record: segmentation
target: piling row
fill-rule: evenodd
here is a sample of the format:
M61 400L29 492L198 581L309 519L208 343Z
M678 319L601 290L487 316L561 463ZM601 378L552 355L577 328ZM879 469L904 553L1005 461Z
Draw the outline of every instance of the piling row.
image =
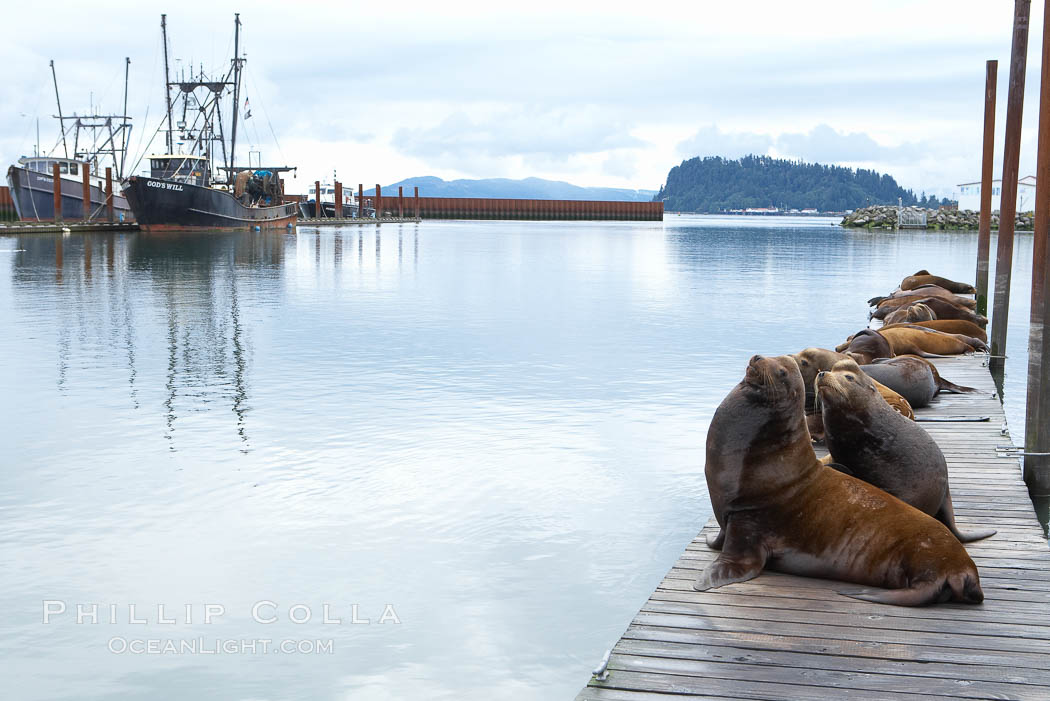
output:
M539 220L608 220L663 221L663 202L637 202L482 198L458 198L416 197L412 204L417 209L419 218L430 219L496 219ZM401 196L396 197L384 196L380 193L374 199L378 204L375 210L397 216L406 206Z

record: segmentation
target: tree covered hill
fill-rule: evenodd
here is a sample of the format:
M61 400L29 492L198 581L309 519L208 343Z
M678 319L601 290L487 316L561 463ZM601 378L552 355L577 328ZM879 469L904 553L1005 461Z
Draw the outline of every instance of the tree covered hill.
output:
M937 201L924 195L918 199L911 190L901 188L892 177L869 170L805 163L762 156L749 155L735 161L716 156L688 159L670 170L666 182L653 200L665 200L665 209L672 211L714 212L755 207L776 207L780 209L796 209L815 208L821 211L839 211L877 204L896 204L899 197L907 205L937 206Z

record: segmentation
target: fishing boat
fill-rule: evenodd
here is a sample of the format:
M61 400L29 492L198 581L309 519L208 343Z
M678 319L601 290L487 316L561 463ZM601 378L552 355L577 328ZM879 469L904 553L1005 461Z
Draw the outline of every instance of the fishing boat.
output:
M129 176L123 184L123 191L140 227L148 231L181 230L243 230L294 226L298 213L298 203L284 201L281 173L296 170L288 166L237 165L235 159L242 71L245 60L239 55L240 13L234 19L234 54L229 71L218 79L199 73L177 81L169 80L166 15L161 16L165 66L167 124L165 153L149 156L149 176ZM223 130L223 103L229 99L232 115L228 148ZM171 100L171 88L177 88L177 102ZM172 119L173 111L184 116L177 123Z
M50 221L55 219L54 172L56 165L59 173L60 213L63 220L100 220L108 217L105 181L98 176L108 167L118 186L123 173L131 127L126 107L128 67L131 61L125 58L125 109L122 115L101 114L92 106L87 115L63 115L54 60L51 64L58 114L54 116L59 122L60 137L54 147L46 152L40 148L39 123L36 149L33 156L23 156L8 168L6 179L18 219L26 221ZM115 220L128 221L132 216L127 200L118 193L112 193L112 203ZM85 213L84 203L84 179L86 175L90 202Z
M335 202L336 196L334 184L328 181L320 181L320 193L321 207L318 211L316 202L317 194L314 189L299 203L300 213L303 218L336 218ZM341 216L353 218L362 216L358 200L351 188L342 188L341 199L342 199ZM366 207L363 214L364 217L375 217L374 208Z

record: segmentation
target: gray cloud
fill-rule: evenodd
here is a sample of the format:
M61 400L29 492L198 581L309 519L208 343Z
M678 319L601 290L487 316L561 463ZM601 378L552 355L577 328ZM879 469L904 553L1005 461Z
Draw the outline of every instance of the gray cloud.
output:
M702 127L695 135L679 144L678 152L685 157L716 155L731 158L752 154L762 155L774 153L782 157L822 163L848 163L869 162L898 163L916 160L925 155L943 151L943 145L932 142L910 142L895 146L881 145L865 132L840 132L826 124L819 124L807 132L788 132L777 136L754 132L724 132L715 125Z

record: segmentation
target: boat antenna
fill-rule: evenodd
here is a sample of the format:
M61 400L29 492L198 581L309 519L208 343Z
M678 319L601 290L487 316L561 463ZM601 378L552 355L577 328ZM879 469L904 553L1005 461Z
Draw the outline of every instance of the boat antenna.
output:
M39 121L39 117L36 117L36 151L34 155L38 157L40 156L40 138Z
M62 134L62 139L64 152L64 156L68 159L68 148L67 148L65 132L58 87L57 84L57 77L53 60L51 60L50 65L52 72L58 110Z
M229 157L229 163L228 178L234 177L235 157L235 145L236 141L240 87L240 72L242 60L239 55L239 28L241 23L239 19L239 13L235 13L235 29L234 46L233 71L234 75L233 88L233 108L231 134L231 143Z
M118 179L122 179L126 159L128 138L127 129L127 107L128 83L130 64L130 58L126 56L124 98L123 121L121 129L122 151L121 158L117 173Z
M165 86L167 117L168 126L167 135L167 153L171 154L173 150L172 119L172 109L170 91L170 85L168 54L168 44L166 32L166 14L162 14L161 22L164 55L165 77Z

